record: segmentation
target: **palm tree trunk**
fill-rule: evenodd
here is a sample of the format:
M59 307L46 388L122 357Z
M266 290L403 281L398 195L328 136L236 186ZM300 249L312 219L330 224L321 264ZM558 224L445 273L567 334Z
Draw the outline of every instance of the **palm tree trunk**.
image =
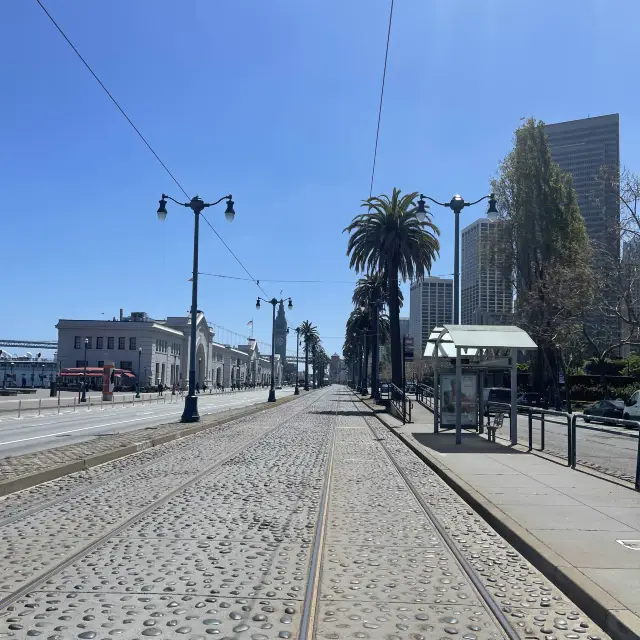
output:
M316 387L316 350L315 343L312 347L312 385L315 390Z
M387 276L388 280L389 302L390 345L391 349L391 357L392 383L401 389L403 376L399 316L399 298L398 275L398 267L394 260L390 258L388 266L388 271Z
M308 367L308 359L309 345L308 340L305 340L305 379L304 390L307 391L309 390L308 377L308 372L309 374Z
M379 315L378 304L373 305L373 333L371 342L372 346L372 360L371 383L371 398L377 397L377 392L379 385L378 377L379 373L379 367L378 358L379 354L378 337L378 313Z
M365 396L368 392L368 369L369 347L370 342L366 335L367 333L365 330L364 349L364 355L363 364L364 370L362 391Z

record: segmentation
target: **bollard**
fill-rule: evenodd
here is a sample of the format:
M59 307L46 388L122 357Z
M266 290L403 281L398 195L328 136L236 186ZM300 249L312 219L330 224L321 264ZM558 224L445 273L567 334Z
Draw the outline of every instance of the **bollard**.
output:
M59 391L57 401L58 410L58 414L60 414L60 398L61 394Z
M18 414L18 418L22 417L21 416L21 410L22 400L19 400Z
M545 447L545 415L543 412L541 415L541 446L540 451L544 451Z
M528 410L528 449L530 452L533 448L533 415L530 407Z
M635 486L636 491L640 491L640 433L639 431L638 443L638 447L636 463L636 467Z
M42 415L41 414L41 407L42 399L39 399L38 410L38 416Z
M88 396L87 409L87 410L91 410L91 396Z
M568 423L570 424L569 437L569 460L568 465L575 469L576 463L576 430L577 416L573 416L573 418L568 417Z
M75 413L76 407L76 398L74 394L73 399L73 410Z
M104 410L104 395L101 395L101 410Z

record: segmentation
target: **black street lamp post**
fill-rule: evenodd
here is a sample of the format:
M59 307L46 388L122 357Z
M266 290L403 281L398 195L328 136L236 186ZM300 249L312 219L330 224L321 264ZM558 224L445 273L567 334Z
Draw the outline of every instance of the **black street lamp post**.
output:
M81 402L86 402L87 375L87 358L88 338L85 338L84 343L84 367L83 386L82 391Z
M300 391L299 390L299 381L298 383L299 373L298 369L299 365L299 356L300 334L300 327L296 327L295 331L296 333L296 359L295 380L295 384L294 395L299 395Z
M225 215L228 222L232 222L235 216L234 205L231 195L225 196L212 203L206 203L200 198L196 196L187 203L182 203L163 193L157 212L159 220L164 221L167 215L166 200L169 199L182 206L190 208L194 214L194 239L193 262L192 290L191 321L189 360L189 388L185 403L181 421L186 422L199 421L198 400L195 393L197 322L198 250L199 242L199 223L200 215L205 208L216 205L226 199L227 201Z
M139 347L138 352L139 357L138 360L137 381L136 398L140 398L141 375L141 361L142 347Z
M488 198L489 203L487 214L490 219L495 220L498 214L495 195L492 193L472 202L465 202L461 195L456 195L447 203L440 202L428 196L421 194L416 211L416 216L420 222L424 221L429 205L425 203L425 198L438 205L449 208L454 212L455 220L454 268L454 314L453 325L460 325L460 219L459 221L461 211L465 208L476 204Z
M268 397L268 402L276 402L275 387L275 331L276 309L276 304L283 304L285 300L288 300L288 308L290 311L293 307L292 300L290 297L285 299L277 300L275 297L270 300L259 297L257 297L256 308L260 310L260 302L261 300L272 305L272 337L271 370L271 380L270 389Z

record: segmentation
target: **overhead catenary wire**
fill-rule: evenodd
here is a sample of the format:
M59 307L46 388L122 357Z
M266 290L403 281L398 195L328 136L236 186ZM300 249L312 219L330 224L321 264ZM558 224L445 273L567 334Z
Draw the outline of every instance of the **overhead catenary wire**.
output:
M49 12L40 0L36 0L37 3L71 48L106 94L156 159L180 190L189 201L190 196L133 122L112 94L100 79L89 64L74 45L64 31ZM268 295L229 246L215 229L204 215L200 214L207 224L229 252L257 286L266 295Z
M373 188L375 173L380 129L386 76L392 22L394 4L394 0L391 0L388 24L388 29L382 78L378 114L374 149L370 187L370 192L369 197L372 197Z
M219 274L207 272L199 272L198 275L243 281L253 281L258 283L263 282L273 283L298 284L343 284L356 285L359 280L324 280L320 279L316 280L293 280L269 279L259 278L256 282L252 277L248 278L223 274ZM453 276L451 272L446 274L430 274L430 277L442 277Z

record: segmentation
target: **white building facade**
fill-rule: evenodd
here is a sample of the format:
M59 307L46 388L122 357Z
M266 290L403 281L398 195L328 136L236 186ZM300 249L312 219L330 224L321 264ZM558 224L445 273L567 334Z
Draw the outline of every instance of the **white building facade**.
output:
M143 312L136 312L127 317L121 315L119 320L81 320L61 319L56 326L58 330L58 360L54 367L61 369L84 367L86 342L86 367L102 367L107 362L113 362L116 368L131 372L139 378L143 387L155 386L161 383L169 388L175 384L185 389L188 385L191 317L169 317L163 320L151 319ZM268 385L271 380L271 360L260 355L256 340L250 340L248 345L233 346L216 343L214 333L203 313L198 312L197 323L195 382L201 386L235 388L251 385ZM276 354L275 367L277 386L282 382L282 367L280 357Z
M453 320L453 280L431 276L410 284L410 311L408 333L414 340L414 354L423 354L431 331L437 326L444 324L451 324Z
M460 318L463 325L505 325L513 323L513 288L504 276L501 265L494 258L498 244L498 235L503 223L480 217L462 230L461 253L461 301Z

